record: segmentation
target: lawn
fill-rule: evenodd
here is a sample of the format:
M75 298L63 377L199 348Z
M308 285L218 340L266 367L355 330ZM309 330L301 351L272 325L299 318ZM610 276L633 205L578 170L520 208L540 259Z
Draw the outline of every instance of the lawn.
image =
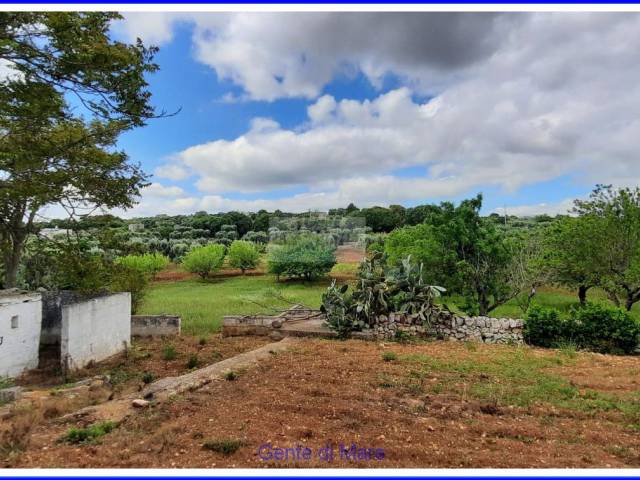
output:
M143 314L157 314L164 313L177 314L182 317L184 333L192 335L204 335L218 331L222 325L222 316L238 314L274 314L296 303L301 303L309 307L318 308L322 292L326 289L330 281L326 279L315 282L291 281L278 281L270 274L260 276L240 276L203 281L199 279L190 279L171 282L158 282L152 285L139 312Z

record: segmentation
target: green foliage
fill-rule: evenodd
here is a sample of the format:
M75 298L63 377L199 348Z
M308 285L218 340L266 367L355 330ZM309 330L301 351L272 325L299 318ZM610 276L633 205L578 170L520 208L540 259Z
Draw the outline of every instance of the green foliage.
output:
M153 373L149 372L144 372L142 376L142 380L144 384L148 384L152 383L155 379L155 375Z
M188 369L193 369L197 368L199 364L199 360L197 354L191 354L187 362L186 367Z
M239 376L236 372L229 370L231 371L227 371L224 375L225 380L230 381L235 381Z
M0 376L0 389L9 388L14 386L14 380L8 377L4 377Z
M146 295L149 283L149 276L145 273L139 270L116 265L112 270L109 282L109 287L111 291L118 292L130 292L131 296L131 303L132 313L137 314Z
M268 256L268 271L278 276L296 277L311 280L326 275L336 263L335 252L335 247L316 235L301 235L288 238L282 245L274 245Z
M223 263L225 254L225 250L224 246L217 244L211 244L204 246L195 248L189 251L182 261L183 265L186 270L193 273L197 273L201 278L206 279L212 273L220 269Z
M260 256L259 253L254 244L248 241L240 240L236 240L231 243L228 252L229 265L235 268L239 268L243 273L247 270L256 268L258 264Z
M575 341L580 347L604 353L632 353L640 341L640 323L631 317L627 312L622 309L594 303L589 303L581 307L575 308L571 313L571 326L575 331L574 337Z
M335 332L338 338L343 339L347 338L353 331L361 330L365 325L364 321L352 315L353 306L353 302L351 298L347 293L348 285L344 285L340 287L336 286L335 279L322 296L321 310L326 316L326 322L329 328Z
M433 206L425 216L426 223L393 231L385 240L384 248L389 260L393 264L410 255L419 263L424 265L423 274L427 283L442 285L450 292L463 295L466 300L463 306L467 313L484 315L518 295L523 287L522 282L515 281L512 275L513 270L512 265L514 254L521 245L514 239L509 237L492 222L480 217L480 211L482 204L482 195L462 201L457 207L448 202L442 203L439 207Z
M556 347L569 344L586 349L604 353L632 353L640 340L640 323L622 309L595 303L589 303L572 309L567 318L561 318L559 310L535 306L530 308L526 319L524 333L526 341L532 344L547 347Z
M0 61L8 64L18 75L8 76L0 90L0 153L0 174L3 184L0 191L0 248L5 273L4 287L15 287L20 259L27 236L35 231L34 222L37 212L47 205L60 204L77 215L86 204L110 208L131 206L141 187L145 185L146 177L137 165L130 164L125 153L116 148L119 135L126 131L143 125L148 118L155 116L145 77L159 68L152 61L157 49L146 49L141 42L130 44L112 40L109 34L110 24L121 17L117 13L105 12L2 12L0 24ZM82 114L69 106L68 99L73 97L83 104Z
M132 270L136 270L149 275L153 278L161 271L166 268L169 263L169 258L162 254L157 252L140 255L130 255L119 257L115 260L115 263Z
M117 426L116 422L108 421L100 422L85 428L81 428L73 427L68 430L61 440L66 443L77 444L90 443L107 434L114 430Z
M163 347L162 354L163 359L167 361L173 360L176 358L177 354L176 350L174 346L169 344Z
M326 314L328 326L341 338L347 337L351 332L361 330L375 323L378 316L394 311L417 315L425 325L429 324L432 314L436 308L433 301L445 289L425 284L422 278L422 265L413 265L409 256L395 268L385 272L382 255L377 254L361 263L357 282L352 293L348 293L348 284L338 288L334 281L323 295L322 300L321 311Z
M384 351L382 355L382 360L386 362L389 362L397 360L398 356L395 352L391 351Z
M226 455L230 455L237 451L241 447L245 445L245 441L234 439L226 439L224 440L207 440L203 443L202 448Z
M528 309L523 333L525 341L530 344L545 347L554 347L566 339L569 333L566 322L560 318L560 312L554 308L544 307L537 305L533 305Z

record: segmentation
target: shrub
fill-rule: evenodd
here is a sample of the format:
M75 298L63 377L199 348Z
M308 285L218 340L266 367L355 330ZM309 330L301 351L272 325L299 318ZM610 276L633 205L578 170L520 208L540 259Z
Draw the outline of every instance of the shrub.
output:
M329 244L322 238L312 235L303 235L289 238L282 245L274 246L269 253L268 262L269 272L278 276L298 277L310 280L326 275L332 269L336 262L334 246Z
M554 347L564 340L569 333L565 321L560 318L560 312L554 308L533 305L528 309L523 332L525 341L530 344L545 347Z
M334 279L331 285L322 295L321 311L325 314L327 326L336 333L337 337L341 339L347 338L351 332L360 330L366 325L363 321L355 318L352 313L352 307L353 303L350 295L347 294L348 285L344 285L339 288Z
M238 377L239 376L236 372L232 371L229 371L224 374L224 378L228 381L235 381Z
M232 454L236 451L241 447L245 445L245 442L241 440L231 439L227 439L223 440L207 440L203 443L202 448L220 453L224 455L228 455Z
M246 270L256 268L259 261L259 254L254 244L248 241L240 240L236 240L231 243L228 251L229 265L235 268L239 268L242 272L244 274Z
M397 360L398 357L396 353L391 351L387 351L383 353L382 356L383 361L387 362L391 362L392 361Z
M117 258L116 263L125 267L142 272L149 275L153 278L169 264L169 258L158 252L148 253L141 255L129 255Z
M134 314L138 311L146 294L149 281L149 275L139 270L130 268L122 265L116 265L111 275L110 290L116 292L131 292L131 307Z
M116 422L104 421L85 428L79 428L73 427L69 429L67 433L63 436L62 441L73 444L86 443L92 442L114 430L116 426Z
M149 372L144 372L142 376L142 380L144 384L148 384L152 383L155 379L155 377L153 373Z
M197 355L196 354L192 354L189 358L187 363L186 366L187 369L193 369L197 367L199 363L199 360Z
M176 358L177 354L175 347L172 345L166 345L163 349L163 359L168 361L173 360Z
M211 244L194 248L187 253L183 260L183 265L186 270L193 273L197 273L201 278L206 279L212 273L220 269L224 260L225 252L224 246L219 244Z
M572 323L575 330L575 341L580 347L604 353L632 353L638 344L640 336L640 323L634 319L623 309L595 303L587 303L586 305L575 308L571 311Z
M573 345L578 347L603 353L632 353L640 341L640 323L634 319L624 310L606 305L593 303L587 303L586 305L574 308L570 311L568 319L562 319L557 309L532 306L528 311L524 332L525 340L530 344L546 347L560 347L564 345Z

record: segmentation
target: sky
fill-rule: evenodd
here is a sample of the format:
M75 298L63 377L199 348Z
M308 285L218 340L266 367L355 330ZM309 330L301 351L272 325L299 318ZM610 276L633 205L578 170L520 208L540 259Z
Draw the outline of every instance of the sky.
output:
M640 17L632 13L165 13L125 13L125 20L113 23L111 35L118 40L133 41L140 37L146 44L161 47L156 59L161 69L149 77L154 106L177 115L150 121L148 126L124 134L119 145L152 176L137 206L122 214L126 216L241 210L324 211L354 203L359 207L395 204L408 205L459 200L483 192L483 211L525 215L566 213L574 198L585 197L598 182L630 187L640 184L640 47Z

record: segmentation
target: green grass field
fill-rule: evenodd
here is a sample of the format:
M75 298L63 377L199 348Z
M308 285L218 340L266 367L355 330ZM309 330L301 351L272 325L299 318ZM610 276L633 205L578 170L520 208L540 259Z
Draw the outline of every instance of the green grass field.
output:
M183 322L184 334L203 335L220 330L223 316L242 314L275 314L294 303L301 303L312 308L319 307L322 294L329 284L331 279L326 279L315 282L291 281L278 282L273 275L262 276L239 276L205 281L193 279L170 282L159 282L152 285L144 301L140 313L145 314L157 314L164 313L181 315ZM539 288L535 303L567 311L577 303L577 295L573 292L557 288ZM524 315L514 300L490 312L491 317L523 318ZM608 302L603 292L593 288L588 295L588 300L595 301ZM332 272L337 275L354 272L353 266L338 264ZM458 310L455 305L458 299L449 297L441 300L454 310ZM634 317L640 320L640 305L636 304L631 312Z
M275 314L280 310L285 309L293 303L302 303L308 307L319 308L321 295L330 283L328 279L311 283L299 281L286 281L278 282L271 274L262 276L241 276L205 281L193 279L170 282L159 282L151 286L140 311L141 314L157 314L164 313L181 315L183 322L183 330L185 334L202 335L218 331L221 325L223 316L238 314Z

